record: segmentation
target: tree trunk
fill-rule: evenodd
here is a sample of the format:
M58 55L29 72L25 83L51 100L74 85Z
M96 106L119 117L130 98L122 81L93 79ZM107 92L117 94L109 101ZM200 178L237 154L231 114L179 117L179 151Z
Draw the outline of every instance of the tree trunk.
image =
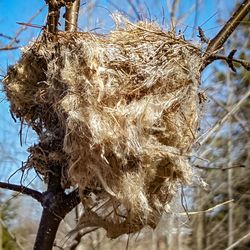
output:
M34 247L33 250L52 250L54 242L59 225L61 221L80 201L78 190L74 190L74 191L67 195L65 194L63 189L61 186L61 167L56 165L51 167L51 172L48 177L48 184L47 191L42 194L43 197L42 200L43 211Z
M35 244L34 246L34 250L48 250L53 248L53 245L56 235L59 225L62 219L50 210L50 208L44 208L41 219Z

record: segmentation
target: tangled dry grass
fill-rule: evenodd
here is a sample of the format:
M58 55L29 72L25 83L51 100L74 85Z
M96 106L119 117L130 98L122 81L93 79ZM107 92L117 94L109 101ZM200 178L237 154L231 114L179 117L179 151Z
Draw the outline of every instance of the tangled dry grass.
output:
M109 237L114 238L122 234L134 232L147 225L155 227L164 211L168 210L168 206L178 186L188 182L191 172L186 156L195 138L199 116L198 86L200 77L201 53L199 48L173 33L163 31L156 23L142 22L133 24L126 21L118 24L116 30L105 36L88 33L59 33L56 42L48 42L45 35L23 51L22 59L10 69L5 80L5 90L10 101L12 112L36 131L39 136L39 143L31 147L27 167L33 167L45 177L52 165L62 168L62 185L66 187L78 185L85 211L80 221L80 227L104 227ZM85 189L90 191L89 195L82 195Z

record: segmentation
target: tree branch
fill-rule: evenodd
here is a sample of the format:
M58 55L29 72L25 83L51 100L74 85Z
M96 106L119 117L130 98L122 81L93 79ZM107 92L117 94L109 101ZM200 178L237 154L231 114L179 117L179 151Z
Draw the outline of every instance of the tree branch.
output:
M49 172L48 177L48 182L47 191L42 194L43 196L42 202L43 210L34 247L34 250L52 250L57 231L61 221L66 215L68 213L80 202L80 198L78 193L78 189L75 190L68 194L65 194L64 190L61 185L61 173L62 169L60 165L52 165L50 168L51 172Z
M42 215L39 226L38 232L36 236L36 239L35 244L33 249L36 250L52 250L57 231L60 223L62 219L53 211L51 211L50 207L44 207Z
M240 4L240 6L231 17L219 32L209 43L207 48L206 51L207 54L213 53L221 48L231 34L237 27L240 23L250 11L250 0L244 0L242 4Z
M204 144L212 134L224 124L228 119L230 117L238 111L238 110L241 106L247 99L250 95L250 88L245 94L232 108L223 118L216 122L216 124L209 130L205 133L200 136L196 141L196 143L198 142L200 146Z
M65 18L65 31L74 32L78 31L77 30L78 24L78 17L80 5L80 0L75 0L72 2L66 2L65 5L66 9Z
M230 62L232 64L234 62L239 64L245 68L246 70L250 71L250 62L243 60L239 59L231 58L221 55L215 55L212 57L213 61L218 60L222 60L226 61L230 66ZM234 72L236 71L234 70L233 70ZM231 67L232 69L232 66Z
M65 196L64 203L68 205L66 206L65 207L65 215L69 212L80 203L79 191L80 190L76 189L69 194Z
M0 188L8 189L14 191L16 191L26 195L30 196L35 199L39 202L42 203L43 197L42 193L39 192L35 190L28 188L24 186L17 185L3 182L0 182Z
M241 242L249 238L250 238L250 232L248 233L234 243L232 245L225 249L226 250L230 250L234 249L234 247L238 246Z
M48 32L54 34L57 32L58 20L59 22L60 14L60 9L63 5L64 4L62 0L45 0L45 1L48 5L48 11L47 22Z
M223 171L228 170L234 168L245 168L245 165L241 164L236 164L238 165L234 165L230 167L222 167L224 168L216 167L205 167L198 165L194 165L194 167L204 170L219 170Z
M4 46L6 47L2 47L1 46L0 51L15 50L20 48L20 46L9 47L11 46L8 45Z
M8 44L3 47L0 47L0 51L13 50L18 49L21 47L19 46L13 46L17 43L19 43L19 39L18 38L22 32L24 32L27 28L28 30L29 25L28 24L31 24L34 19L41 13L46 6L47 5L44 5L30 18L26 24L28 25L22 25L17 31L14 37L9 37L10 41ZM5 37L7 38L6 35Z

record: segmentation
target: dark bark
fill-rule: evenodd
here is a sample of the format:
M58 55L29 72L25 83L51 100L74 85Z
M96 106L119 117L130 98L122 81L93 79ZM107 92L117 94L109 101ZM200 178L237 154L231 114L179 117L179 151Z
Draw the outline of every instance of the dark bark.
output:
M48 11L47 22L47 26L48 32L52 34L56 34L59 20L60 16L60 9L64 4L65 3L61 0L45 0L45 1L48 5Z
M35 199L42 204L43 210L37 235L34 247L35 250L48 250L52 249L56 234L61 221L75 206L79 204L80 200L78 192L78 189L77 189L66 195L63 190L60 183L60 177L61 179L60 170L60 166L56 166L51 168L53 170L49 177L49 181L47 191L43 193L37 191L26 187L12 184L8 183L0 182L0 188L3 188L19 192L26 195L30 196ZM86 194L90 192L87 190Z
M44 193L44 198L43 207L44 207L40 223L34 247L34 250L48 250L52 249L58 228L62 219L80 202L77 189L71 193L67 195L60 191L58 192L48 192Z
M23 194L28 195L35 199L39 202L42 202L42 193L39 192L35 190L28 188L24 186L17 185L3 182L0 182L0 188L2 188L10 190L19 192Z
M64 193L64 189L61 186L61 167L56 165L51 167L51 171L48 177L48 184L47 191L43 193L43 199L42 201L43 211L34 247L34 250L48 250L52 249L56 234L61 221L66 215L68 213L81 201L78 194L78 190L74 190L74 191L67 195Z
M36 237L36 241L34 247L35 250L48 250L52 249L57 231L60 223L62 219L54 214L54 212L50 211L50 210L49 206L48 208L44 208L43 211L40 223L38 232Z

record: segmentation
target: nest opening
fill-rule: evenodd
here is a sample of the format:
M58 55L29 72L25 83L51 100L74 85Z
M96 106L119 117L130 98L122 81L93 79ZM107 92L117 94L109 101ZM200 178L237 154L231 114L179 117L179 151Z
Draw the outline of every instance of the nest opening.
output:
M66 187L78 185L85 212L80 221L82 227L104 227L109 237L114 238L122 234L135 232L147 225L154 228L174 195L179 184L188 183L191 173L186 156L195 138L199 117L198 89L200 80L201 52L199 48L184 40L182 36L163 31L157 24L148 22L132 24L127 21L122 27L118 25L116 29L105 36L88 33L58 33L56 42L46 42L46 35L25 49L19 62L10 69L4 81L5 90L11 105L11 111L35 130L39 137L39 143L29 148L30 156L27 162L27 167L33 167L45 176L51 165L62 168L62 185ZM83 195L86 189L91 190L90 195Z

